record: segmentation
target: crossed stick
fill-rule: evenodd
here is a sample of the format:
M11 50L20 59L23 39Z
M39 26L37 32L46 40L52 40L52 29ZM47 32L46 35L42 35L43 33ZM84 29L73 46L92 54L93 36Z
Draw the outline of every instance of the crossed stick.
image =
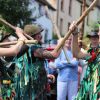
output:
M0 46L13 45L19 42L17 41L11 41L13 42L8 42L0 43ZM36 40L25 40L25 42L24 40L25 44L37 44L39 42Z
M75 28L77 26L81 23L88 14L93 8L96 4L98 0L94 0L90 6L89 6L87 10L85 10L78 20L77 19L76 24L71 28L73 29L71 29L65 34L64 38L63 38L61 43L59 43L59 45L54 49L56 52L59 51L59 50L62 46L67 62L68 61L69 64L70 62L70 61L67 56L64 48L63 49L63 44L64 46L65 42L69 37ZM56 31L56 33L59 39L60 37L61 39L61 36L59 31L56 25L55 26L55 22L54 24L53 21L50 15L49 16L47 5L46 8L45 8L50 19L51 19Z
M57 26L52 19L48 11L48 7L46 5L45 7L46 11L50 19L51 20L56 32L57 37L60 39L61 37L59 30ZM69 64L70 62L70 61L66 53L66 51L64 47L62 47L62 49L64 53L66 59Z
M71 29L67 32L62 40L59 44L55 49L54 49L57 53L61 47L64 47L62 46L66 43L65 42L69 37L75 28L75 27L79 25L89 13L93 8L96 4L98 2L96 1L100 1L98 0L94 0L91 4L83 13L76 22L74 26L71 28L73 29Z
M64 47L62 46L66 43L65 42L71 34L75 28L75 27L79 25L89 13L93 8L96 4L98 0L94 0L90 6L89 6L87 10L85 10L78 20L77 20L75 24L72 28L73 29L71 29L67 32L62 40L62 42L60 42L58 46L54 49L57 53L61 47ZM2 22L11 28L15 30L16 27L15 27L4 20L0 18L1 23ZM30 39L34 39L28 35L24 33L25 36Z
M14 30L16 30L16 27L12 25L5 20L1 18L0 17L0 22L1 22L6 25L13 29ZM26 36L28 39L33 40L33 38L27 34L23 33L25 37Z
M39 42L36 40L32 40L34 39L30 36L24 33L23 33L25 37L26 37L31 40L25 40L25 44L29 44L34 43L32 44L37 44ZM1 22L8 26L14 30L16 30L16 27L12 25L6 21L4 19L0 18L0 22ZM13 45L17 43L19 41L12 41L14 42L10 42L0 43L0 46L11 45Z

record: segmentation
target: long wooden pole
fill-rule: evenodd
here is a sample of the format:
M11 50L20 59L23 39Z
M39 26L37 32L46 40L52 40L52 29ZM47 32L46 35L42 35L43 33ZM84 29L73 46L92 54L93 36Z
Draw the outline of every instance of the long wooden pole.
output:
M1 18L0 17L0 22L8 26L14 30L16 30L16 27L12 25L5 20ZM28 39L33 40L33 38L27 34L23 33L25 37L26 36Z
M83 40L84 30L84 26L85 20L83 20L81 24L80 31L79 40L83 41L81 40ZM85 10L86 6L86 0L83 0L82 5L82 15ZM82 43L81 41L79 45L80 45L80 46L81 48L83 44Z
M56 24L52 19L48 11L48 7L46 6L45 5L45 9L46 11L48 16L52 22L53 25L56 32L57 37L60 39L61 37L59 30ZM62 49L64 53L66 59L69 64L70 62L70 61L66 53L66 51L64 47L62 47Z
M71 29L67 32L62 40L62 42L60 42L58 46L54 49L57 53L61 47L65 44L65 42L71 34L75 28L75 27L79 25L89 13L93 8L96 4L98 0L94 0L90 6L89 5L88 9L84 11L84 12L76 22L75 25L71 28L73 29Z
M19 41L12 41L10 42L6 42L0 43L0 46L13 45L14 45ZM25 40L25 44L37 44L39 42L36 40Z

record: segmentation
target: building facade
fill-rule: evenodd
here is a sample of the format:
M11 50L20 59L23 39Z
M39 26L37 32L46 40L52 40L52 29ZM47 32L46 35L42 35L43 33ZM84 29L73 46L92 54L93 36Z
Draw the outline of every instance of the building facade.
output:
M79 18L82 13L82 0L57 0L57 17L56 21L58 22L56 22L59 28L60 32L62 35L63 37L66 32L67 32L70 25L73 21L75 21ZM100 21L100 1L97 2L99 2L97 6L95 7L94 8L88 15L85 19L84 32L85 33L89 32L92 24L98 21ZM91 4L91 0L86 0L86 8Z
M41 26L44 30L42 33L42 38L43 36L42 40L44 44L45 42L52 39L53 31L53 27L51 19L48 17L47 12L45 6L46 8L46 3L48 5L47 2L48 4L47 0L30 0L29 11L30 9L32 13L31 18L33 19L32 22L33 24L37 24ZM49 5L50 8L48 8L48 13L52 13L53 11L53 9L51 5Z
M45 10L45 4L45 3L50 0L32 0L31 1L30 6L29 6L32 11L32 18L36 20L34 21L33 19L33 23L36 23L42 25L43 28L45 29L43 33L42 32L43 38L44 43L47 40L51 40L53 37L53 33L56 33L55 29L53 25L54 22L57 25L58 29L58 30L62 36L64 36L66 32L67 32L70 25L73 21L75 21L81 16L82 12L82 1L84 0L51 0L51 1L55 2L53 4L55 3L56 9L57 7L56 11L55 11L50 8L48 11L49 15L51 16L52 20L50 18L49 19ZM100 21L100 1L98 0L99 2L97 6L95 7L94 8L88 15L85 19L84 32L85 33L89 32L91 29L91 27L95 22ZM92 3L90 2L94 0L86 0L86 8L88 8L88 6ZM41 2L44 3L44 4L41 4ZM81 27L81 23L80 26L78 27ZM53 24L52 22L53 19Z

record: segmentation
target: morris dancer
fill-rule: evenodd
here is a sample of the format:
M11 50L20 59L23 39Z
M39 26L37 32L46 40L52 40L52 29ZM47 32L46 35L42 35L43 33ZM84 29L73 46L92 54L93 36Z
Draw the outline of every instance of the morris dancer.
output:
M11 74L11 69L9 68L10 64L7 68L7 64L9 64L5 62L4 59L2 61L2 57L0 59L0 100L8 99L12 99L15 95L14 90L13 92L11 88L10 85L11 87L11 82L12 82L10 78L12 78L9 76L13 76ZM19 38L18 43L16 45L9 47L3 47L5 48L1 47L0 50L0 56L9 56L9 57L14 56L16 56L18 54L22 47L24 43L24 41L26 38L25 36L24 38L23 32L20 28L16 28L16 33ZM12 69L14 69L13 64L11 65L12 67ZM6 40L5 37L4 40Z
M99 60L100 56L100 50L99 37L98 32L100 31L95 31L95 30L88 34L87 37L88 37L90 41L90 45L88 51L86 52L82 52L79 47L78 44L78 36L77 27L73 32L73 41L72 45L73 55L78 58L80 59L81 58L86 60L87 62L88 60L88 65L87 63L88 66L86 70L86 72L82 82L81 81L81 86L76 98L76 100L98 100L96 99L100 98L99 94L100 90L100 62L99 64L100 58ZM70 27L71 29L72 27L75 23L72 23Z

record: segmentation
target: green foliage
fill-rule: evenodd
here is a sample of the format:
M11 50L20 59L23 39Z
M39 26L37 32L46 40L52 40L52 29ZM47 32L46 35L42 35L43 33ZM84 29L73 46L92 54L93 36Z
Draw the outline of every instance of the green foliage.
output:
M30 19L31 11L28 10L29 0L0 0L0 14L2 17L13 25L17 26L18 24L20 27L24 27L23 26L31 21Z
M91 25L91 26L93 30L98 30L99 28L99 24L100 23L96 22Z
M91 25L89 26L90 28L90 30L98 30L100 25L99 21L95 22L91 21Z
M6 33L13 33L13 29L12 31L9 27L2 25L0 25L0 35Z

